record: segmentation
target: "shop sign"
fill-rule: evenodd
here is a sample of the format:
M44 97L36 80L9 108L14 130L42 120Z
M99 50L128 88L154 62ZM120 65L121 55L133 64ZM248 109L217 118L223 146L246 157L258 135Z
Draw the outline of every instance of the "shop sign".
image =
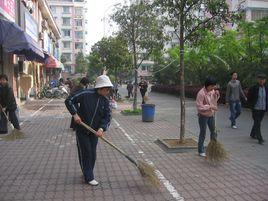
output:
M25 12L25 30L27 34L37 42L38 42L38 26L36 22L28 12Z
M49 37L47 32L45 30L44 35L44 50L50 53L49 50Z
M15 0L0 0L0 12L3 16L12 21L15 22Z

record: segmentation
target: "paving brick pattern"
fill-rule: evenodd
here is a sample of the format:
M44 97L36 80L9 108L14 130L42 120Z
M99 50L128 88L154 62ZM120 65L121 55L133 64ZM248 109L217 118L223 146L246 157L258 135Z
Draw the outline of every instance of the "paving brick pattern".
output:
M126 159L104 142L100 142L98 146L98 157L95 172L96 179L100 181L100 186L94 187L84 184L78 160L76 146L75 135L69 128L70 116L66 110L62 100L54 100L49 103L45 101L32 101L21 109L23 123L22 128L27 135L27 139L12 141L0 141L0 201L30 200L39 201L82 201L86 200L103 201L167 201L176 200L162 182L160 189L156 189L143 180L135 167ZM133 158L153 161L156 169L161 172L180 195L186 201L197 200L252 200L263 201L268 200L268 172L252 163L240 159L230 154L230 160L219 166L211 166L204 159L197 156L196 151L185 153L165 153L154 141L158 138L177 137L178 126L158 118L155 122L149 123L141 122L141 116L124 116L114 111L113 120L109 132L107 132L106 137L120 147ZM31 116L40 106L45 106L40 111Z

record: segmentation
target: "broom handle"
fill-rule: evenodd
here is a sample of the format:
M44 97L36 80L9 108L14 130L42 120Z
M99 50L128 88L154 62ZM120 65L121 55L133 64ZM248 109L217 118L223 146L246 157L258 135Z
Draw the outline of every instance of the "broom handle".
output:
M2 112L7 120L8 122L9 120L9 119L7 115L4 111L2 105L0 103L0 107Z
M125 152L111 142L105 138L104 137L100 137L101 139L115 149L120 153L123 155L131 162L136 166L138 166L136 161L125 153ZM96 134L96 131L92 128L83 122L79 123L88 130L93 133Z

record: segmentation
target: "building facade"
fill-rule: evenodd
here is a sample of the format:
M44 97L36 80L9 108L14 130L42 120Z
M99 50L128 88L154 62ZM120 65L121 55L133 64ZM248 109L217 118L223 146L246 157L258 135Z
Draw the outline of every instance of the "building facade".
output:
M53 56L55 63L58 58L58 49L57 42L60 37L60 32L55 22L46 0L24 0L20 1L10 0L0 0L0 37L0 53L1 73L7 74L9 79L9 84L13 87L14 93L18 100L18 102L23 99L27 99L31 96L35 96L42 86L49 81L47 74L47 69L51 68L51 66L47 65L47 60ZM52 68L58 68L61 66L57 65Z
M245 13L245 19L248 21L254 21L268 16L268 0L227 0L227 2L230 6L231 10L235 11L236 10L240 7Z
M49 0L49 4L53 14L55 20L61 32L62 37L59 43L60 57L63 64L64 62L65 71L66 71L72 74L75 73L75 59L78 52L85 52L86 46L85 36L87 33L85 29L86 22L85 17L86 10L85 5L86 2L83 0Z

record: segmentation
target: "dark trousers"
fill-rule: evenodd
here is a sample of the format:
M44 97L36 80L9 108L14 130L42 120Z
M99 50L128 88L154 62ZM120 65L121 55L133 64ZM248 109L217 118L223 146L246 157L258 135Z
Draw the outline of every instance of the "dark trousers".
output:
M252 117L254 121L254 123L251 131L250 136L254 138L256 137L259 141L263 141L263 139L261 133L261 122L264 116L265 112L264 110L257 110L253 109L252 112Z
M229 102L230 110L231 114L229 120L230 118L231 124L232 126L236 125L236 119L240 116L241 112L241 103L238 99L237 101L231 101Z
M94 136L96 135L91 133L89 134L88 134L83 130L79 128L76 130L76 134L78 153L79 161L84 177L85 181L88 182L94 179L94 175L93 170L95 165L96 157L96 152L98 140L98 137Z
M13 125L14 127L15 128L19 130L20 130L20 127L19 122L17 116L15 112L15 110L8 110L9 118L9 119Z
M133 92L129 90L128 91L128 98L133 97Z
M208 117L204 116L200 114L198 114L199 119L199 123L200 131L198 143L198 153L205 153L204 143L206 134L206 129L208 125L210 132L210 139L215 139L217 138L217 134L215 128L215 118L214 116Z
M146 91L147 90L140 90L140 91L142 98L142 104L145 104L144 98Z
M70 129L71 128L74 130L76 130L76 124L73 117L71 117Z
M0 134L4 134L8 133L7 122L8 121L3 113L4 112L0 112Z

